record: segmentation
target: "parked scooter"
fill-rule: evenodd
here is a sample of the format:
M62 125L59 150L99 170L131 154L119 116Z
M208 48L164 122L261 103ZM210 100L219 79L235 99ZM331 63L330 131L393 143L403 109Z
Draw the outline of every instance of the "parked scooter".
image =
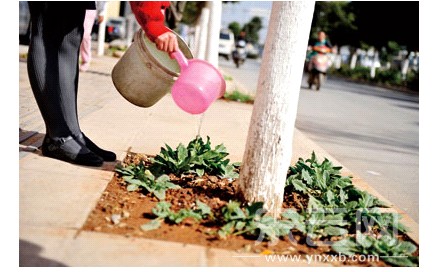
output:
M330 64L330 59L328 53L332 50L326 46L314 46L313 49L316 53L311 57L310 62L308 67L309 73L308 81L309 89L311 89L312 85L316 85L316 90L319 91L321 86L323 85L326 79L327 73L328 68L329 70Z
M238 69L239 67L239 66L243 64L247 57L246 46L246 42L243 40L239 40L236 44L235 49L232 53L232 57L235 64Z

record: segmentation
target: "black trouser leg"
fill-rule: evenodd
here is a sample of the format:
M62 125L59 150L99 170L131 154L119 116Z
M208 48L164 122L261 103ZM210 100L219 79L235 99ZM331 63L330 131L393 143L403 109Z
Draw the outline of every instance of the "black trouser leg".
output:
M36 100L46 126L46 132L51 138L66 137L70 135L75 135L80 133L77 110L78 75L79 75L78 66L79 51L83 33L83 25L85 14L85 9L77 8L66 8L62 3L48 2L37 2L29 1L32 26L28 57L28 73L31 86Z

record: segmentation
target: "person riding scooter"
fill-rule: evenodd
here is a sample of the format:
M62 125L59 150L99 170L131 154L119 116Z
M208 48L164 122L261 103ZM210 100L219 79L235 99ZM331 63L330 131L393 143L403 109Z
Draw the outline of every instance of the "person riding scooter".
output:
M245 37L246 33L242 31L238 37L237 36L237 41L235 45L235 49L232 53L232 57L234 62L235 63L237 68L239 68L240 64L243 64L247 56L246 47L247 41Z
M322 85L329 67L329 58L327 54L331 52L332 46L330 42L326 38L325 32L321 31L318 34L318 41L313 45L312 49L307 58L309 60L307 65L309 74L308 81L309 87L310 89L314 83L316 85L316 89L319 90L321 85Z

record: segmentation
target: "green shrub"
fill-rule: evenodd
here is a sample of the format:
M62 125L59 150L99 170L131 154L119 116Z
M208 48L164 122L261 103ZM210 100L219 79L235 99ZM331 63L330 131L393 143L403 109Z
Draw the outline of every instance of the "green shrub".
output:
M402 74L401 74L400 70L393 68L395 69L391 69L377 70L376 72L376 76L374 79L375 82L379 82L388 85L402 86L403 84Z
M356 66L351 72L351 77L356 80L364 80L368 81L370 78L371 67Z
M249 95L239 92L241 91L235 90L231 93L225 93L224 97L225 99L234 101L248 103L253 102L253 98Z
M374 83L378 83L390 86L405 87L413 91L419 92L419 72L411 69L409 70L407 76L405 81L400 70L395 68L390 69L386 69L382 68L376 69L376 73L374 78L370 77L371 68L369 67L356 66L354 69L350 69L350 66L347 64L342 64L340 68L331 67L328 72L329 74L334 75L350 78L354 80L365 81Z
M341 75L350 77L352 74L352 70L349 65L345 64L346 65L341 65L341 69L340 67L339 71Z
M408 88L414 91L419 92L419 71L411 70L409 70L407 75L406 84Z
M334 66L330 67L329 71L327 72L330 74L342 76L349 77L351 76L351 71L352 71L349 66L350 65L344 64L343 63L339 69L336 69Z

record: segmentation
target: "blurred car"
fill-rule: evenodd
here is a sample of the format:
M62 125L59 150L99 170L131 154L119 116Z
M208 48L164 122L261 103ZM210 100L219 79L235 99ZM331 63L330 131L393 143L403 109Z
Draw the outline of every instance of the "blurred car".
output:
M116 39L122 39L126 38L126 19L123 17L112 17L114 18L109 18L106 24L106 42L110 42Z
M235 47L235 42L234 35L231 30L226 29L224 29L220 31L219 50L219 55L224 57L228 60L230 59L233 51L234 51Z
M125 39L126 37L126 27L127 23L125 18L123 17L111 17L106 21L105 42L110 42L117 39ZM99 27L99 23L96 19L93 27L91 35L92 35L92 40L98 40Z

